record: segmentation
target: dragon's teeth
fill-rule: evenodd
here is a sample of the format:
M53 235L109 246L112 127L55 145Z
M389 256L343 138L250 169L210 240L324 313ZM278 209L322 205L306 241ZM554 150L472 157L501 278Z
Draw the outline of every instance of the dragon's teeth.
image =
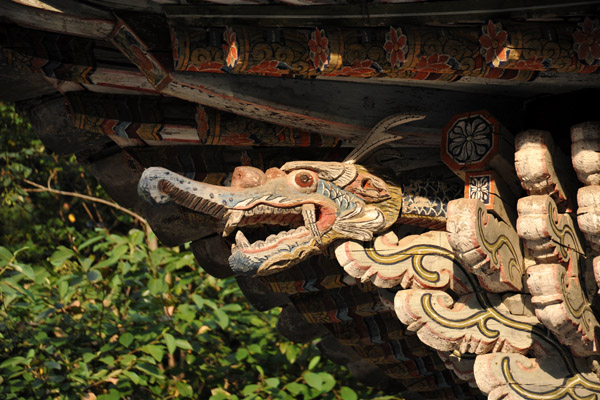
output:
M302 214L306 228L310 231L313 237L317 242L322 245L321 236L316 223L316 213L314 204L303 204L302 209Z
M243 233L243 232L238 230L238 231L235 238L236 244L236 246L242 249L250 247L250 244L248 240Z
M234 210L233 210L229 212L229 215L226 224L223 231L223 237L227 236L233 232L240 222L244 215L244 211Z

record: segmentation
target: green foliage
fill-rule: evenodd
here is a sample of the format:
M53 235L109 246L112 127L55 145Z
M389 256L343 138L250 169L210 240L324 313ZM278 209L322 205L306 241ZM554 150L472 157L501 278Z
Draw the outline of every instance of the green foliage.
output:
M356 392L366 390L340 385L334 375L340 368L323 361L313 345L296 345L277 336L274 327L277 312L260 313L251 309L233 281L213 279L196 266L191 252L160 248L153 251L148 248L143 231L133 230L126 236L111 234L102 229L88 232L87 240L77 241L72 248L58 247L41 266L22 263L18 257L28 249L12 252L0 246L0 297L2 301L0 332L4 349L0 357L0 398L11 399L60 398L78 398L92 393L99 399L195 398L234 399L358 398Z
M27 124L9 106L0 104L0 141L2 152L0 164L0 218L3 222L0 235L0 399L84 399L88 400L201 398L213 400L226 399L343 399L372 398L375 394L347 378L342 368L322 359L314 344L298 345L281 338L274 329L278 310L261 313L250 308L234 281L213 279L196 266L192 253L185 247L153 249L152 240L139 230L124 231L123 226L134 224L129 217L113 214L113 209L84 207L80 200L62 198L49 193L28 191L23 178L42 183L49 180L63 190L82 191L95 196L104 196L97 184L83 179L87 176L72 157L63 159L47 154L39 141L32 137Z

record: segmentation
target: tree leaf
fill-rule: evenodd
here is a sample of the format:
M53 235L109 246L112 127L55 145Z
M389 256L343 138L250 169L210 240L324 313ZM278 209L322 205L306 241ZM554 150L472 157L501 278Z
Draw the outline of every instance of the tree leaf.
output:
M177 347L178 347L185 350L191 350L193 349L191 345L187 340L183 339L177 339L175 340Z
M177 347L175 338L171 334L167 333L164 333L164 340L168 350L169 354L173 354L176 348Z
M147 363L139 363L135 365L135 368L145 373L158 379L164 379L166 378L162 375L160 370L154 365Z
M153 278L148 281L148 288L151 294L153 295L157 295L163 293L167 288L162 278Z
M264 380L264 381L267 386L267 387L274 388L279 386L280 382L279 378L275 377L271 377L273 378L268 378Z
M127 332L126 332L120 336L119 339L119 344L120 342L123 346L128 347L130 346L134 339L133 335L131 333Z
M140 377L135 372L127 370L123 370L121 373L130 379L134 384L138 384L140 381Z
M16 356L18 357L13 357L6 360L0 364L0 368L5 368L21 364L25 364L26 360L25 358L21 356Z
M358 397L355 391L349 387L343 386L340 391L340 394L343 400L358 400Z
M0 268L2 268L9 264L11 262L13 255L8 249L2 246L0 246Z
M322 391L323 393L327 393L331 391L335 386L337 382L336 381L334 377L330 374L326 372L320 372L318 373L321 378L323 382Z
M143 351L149 354L158 362L162 360L164 352L164 347L160 345L149 344L142 347L142 351Z
M32 280L35 280L35 275L34 271L30 266L23 264L14 264L15 270L22 273L28 278Z
M176 383L176 387L180 395L187 397L191 397L194 393L193 389L192 389L191 385L188 384L181 381L177 381Z
M295 382L290 382L285 385L285 389L293 395L297 396L301 393L305 391L306 391L307 387L305 385Z
M216 322L221 328L222 329L226 329L229 324L229 319L226 313L219 309L215 309L214 312L215 317L217 318Z
M312 387L320 391L322 388L323 383L322 379L318 374L311 372L306 372L304 375L304 379L307 384Z
M75 254L72 250L63 246L58 246L57 250L53 253L49 259L50 263L54 266L57 267L61 266L64 262L74 256Z
M95 282L102 279L102 275L98 270L94 269L87 271L87 279L91 282Z
M320 360L320 356L316 355L318 356L313 357L310 362L308 366L309 371L310 370L314 369L314 367L318 364Z

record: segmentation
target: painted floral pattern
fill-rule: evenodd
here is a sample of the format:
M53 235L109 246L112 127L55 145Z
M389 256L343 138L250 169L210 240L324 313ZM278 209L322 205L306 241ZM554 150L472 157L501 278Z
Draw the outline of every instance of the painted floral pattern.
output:
M484 158L491 149L493 144L493 126L481 116L477 115L473 117L460 119L454 124L448 134L448 139L447 148L448 152L457 163L462 164L479 162Z
M224 64L220 62L208 62L198 65L192 65L188 66L186 70L189 71L199 72L218 73L224 73L226 72L222 69L224 68Z
M481 200L484 204L488 205L490 202L490 175L484 175L480 176L469 176L469 198L473 199L477 199Z
M327 76L355 77L370 77L375 76L380 73L382 69L379 64L371 60L355 60L352 65L343 67L341 70L337 71L327 74Z
M429 56L421 56L415 68L416 69L423 72L430 72L439 73L450 72L454 69L458 69L458 62L452 57L448 55L435 53Z
M308 43L310 50L310 58L312 63L314 67L317 71L324 71L329 63L329 55L330 55L328 38L325 35L325 31L323 30L315 29L311 34L311 38Z
M589 65L596 64L600 59L600 24L598 20L591 20L590 18L586 18L583 22L578 24L579 28L573 33L574 45L574 49L579 60L584 62Z
M251 68L246 72L250 73L269 76L278 76L287 75L291 73L291 69L288 65L277 60L264 60L260 63Z
M500 23L494 25L493 21L489 20L487 25L482 27L482 34L479 39L480 46L480 51L485 60L486 63L494 67L499 67L508 60L510 49L508 48L509 44L509 35L507 31L503 30Z
M227 27L223 34L223 41L226 42L222 45L225 65L230 68L234 68L238 62L239 56L239 49L236 34L231 27Z
M407 52L408 52L407 39L406 35L403 34L400 27L396 28L390 26L390 30L386 34L386 41L383 47L386 52L386 56L387 60L391 65L393 67L401 67L405 61Z
M550 69L552 65L552 61L549 59L547 59L543 56L538 56L525 60L520 60L517 64L516 69L521 70L532 70L537 71Z

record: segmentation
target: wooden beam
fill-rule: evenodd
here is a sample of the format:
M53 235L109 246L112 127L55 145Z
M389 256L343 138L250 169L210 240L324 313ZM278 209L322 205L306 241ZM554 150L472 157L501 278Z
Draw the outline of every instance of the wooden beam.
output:
M53 1L52 6L40 1L12 0L2 4L0 15L20 25L60 33L95 39L104 39L113 29L115 22L111 14L105 11L82 5L74 1L66 0Z
M554 16L568 16L595 15L600 8L600 4L597 0L576 1L546 0L542 2L535 0L488 1L482 0L456 0L454 1L433 1L397 4L350 4L291 7L283 5L238 5L234 7L213 5L192 6L186 5L164 5L163 9L168 18L185 19L188 24L204 26L208 25L221 26L246 22L256 26L276 26L313 27L331 23L340 26L367 27L384 26L399 22L406 23L454 24L475 21L479 23L491 18L536 19L548 20Z

